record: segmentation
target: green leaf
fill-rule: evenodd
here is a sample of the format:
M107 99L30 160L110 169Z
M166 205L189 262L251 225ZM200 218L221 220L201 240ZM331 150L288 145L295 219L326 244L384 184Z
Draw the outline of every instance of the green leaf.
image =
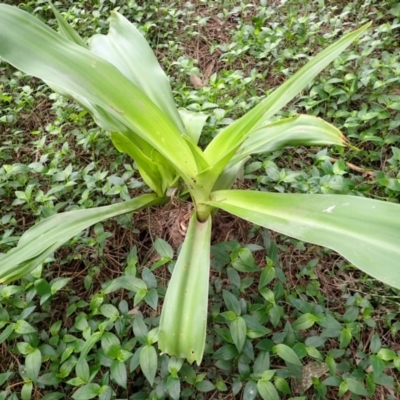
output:
M375 384L387 387L393 389L395 386L395 381L393 377L383 373L379 376L377 377L373 380Z
M383 372L386 365L386 363L380 358L374 355L371 355L370 358L371 365L374 378L376 378L380 376Z
M80 358L77 363L75 368L76 374L79 378L81 378L83 382L88 383L89 383L90 376L90 372L88 363L87 363L86 359L82 358Z
M12 378L12 377L14 373L10 371L9 372L1 373L0 374L0 387L4 385L3 384L11 378Z
M24 384L21 390L21 400L31 400L31 398L33 386L32 382L30 382Z
M291 390L289 386L289 385L285 379L279 376L275 376L274 380L274 384L277 389L278 390L283 393L289 395L291 394Z
M326 364L329 370L331 376L332 374L332 376L336 375L337 367L335 360L331 356L327 356L325 359Z
M279 344L275 346L274 347L274 351L279 357L288 362L295 365L302 366L302 364L300 360L294 351L288 346L284 344Z
M108 294L123 288L129 291L135 292L148 289L144 281L135 277L131 275L124 275L126 276L121 276L112 280L104 285L104 294Z
M322 355L321 354L316 348L312 347L306 347L307 354L312 357L322 361L323 359Z
M118 352L121 348L121 346L120 341L116 335L111 332L106 332L102 335L101 340L101 345L105 355L110 358L113 359L117 357Z
M145 301L153 310L157 310L158 304L158 293L156 288L152 288L147 292L145 297L144 299Z
M137 369L135 368L138 368L140 364L140 353L142 349L142 347L139 347L135 352L130 360L129 367L131 373Z
M36 333L36 329L31 325L27 322L23 320L18 320L15 325L15 329L14 327L15 332L19 334L23 334Z
M334 145L345 146L345 138L337 128L321 119L313 116L305 115L300 115L290 118L284 119L262 127L257 130L248 138L244 142L232 160L233 164L250 155L270 152L278 150L288 146L304 146L327 145Z
M262 296L269 302L273 304L275 303L275 297L274 292L270 289L265 287L259 290L259 291Z
M261 380L268 381L270 381L273 377L274 376L276 371L274 370L266 370L262 372Z
M25 275L38 266L58 248L74 236L78 235L81 231L94 224L103 220L122 214L138 210L142 208L157 204L164 201L152 194L146 194L135 199L107 206L94 208L86 210L78 210L57 214L43 220L25 232L20 239L17 247L8 252L2 259L2 265L0 271L0 282L9 282ZM3 8L0 3L0 10Z
M176 121L171 120L169 115L164 113L161 108L152 101L145 92L105 59L61 36L29 14L15 7L0 4L0 56L6 61L28 74L39 78L50 84L52 88L77 100L80 104L89 108L99 107L118 120L149 143L175 165L187 182L191 184L190 177L197 175L197 168L191 151L181 136L181 132L176 125L180 120L178 113ZM110 31L124 25L123 32L128 23L119 13L112 12ZM166 99L164 107L171 105ZM133 37L130 33L127 42ZM150 61L147 54L145 60ZM151 78L143 81L150 82ZM163 93L166 97L169 93Z
M17 345L18 350L20 353L25 355L28 354L34 350L30 344L25 342L18 342Z
M102 306L101 304L100 310L103 316L104 316L107 318L114 319L114 320L119 316L119 312L117 308L111 304L103 304Z
M216 351L213 355L213 359L220 360L228 361L234 359L239 354L235 346L231 344L225 344Z
M126 367L124 363L117 360L114 360L111 366L110 370L112 379L120 386L124 388L126 388L127 384L127 374Z
M141 341L143 340L145 344L147 342L147 338L146 337L148 333L148 329L141 316L136 316L133 321L133 331L136 338Z
M309 336L304 342L306 346L311 347L315 347L317 348L323 346L324 344L327 340L327 338L322 336Z
M55 322L54 322L50 328L49 331L52 336L56 336L59 332L61 328L62 324L62 322L63 321L59 320Z
M228 309L229 310L233 312L236 316L240 316L241 314L241 307L239 301L236 296L226 290L223 290L223 295L224 301Z
M348 386L347 381L342 381L339 386L339 389L338 393L339 397L343 396L349 389Z
M174 357L171 357L168 363L168 371L169 371L171 375L175 377L182 367L183 363L184 360L173 356Z
M205 151L205 157L209 163L216 163L229 153L237 149L248 135L266 122L278 111L287 104L299 93L330 63L371 25L367 24L355 31L347 34L324 50L312 59L289 79L249 112L219 133L208 146Z
M280 400L280 397L275 387L271 382L263 380L259 380L257 383L257 388L259 393L264 400Z
M210 381L206 380L201 380L203 381L196 383L196 389L200 392L204 392L202 393L209 392L215 389L215 387Z
M369 395L368 392L362 384L362 383L353 378L346 378L345 381L347 384L348 390L352 391L351 392L361 396L367 396Z
M99 395L100 387L99 385L94 383L90 383L90 384L85 385L78 389L71 397L75 400L84 400L91 399L98 396Z
M11 323L4 329L0 335L0 344L4 342L13 332L14 331L15 323Z
M107 35L96 34L89 40L89 45L92 52L106 60L112 64L126 77L151 99L154 104L172 121L180 132L184 133L185 129L175 104L168 78L160 66L156 57L146 40L140 31L123 16L115 12L111 12L109 31Z
M199 365L203 355L205 343L207 318L210 254L211 216L204 222L199 222L195 213L190 220L186 237L169 283L161 315L159 335L159 349L163 352L181 358L186 358L191 362L196 361Z
M96 342L99 341L102 335L102 333L100 332L96 332L92 334L91 334L89 338L84 344L81 349L80 359L81 358L85 358Z
M371 341L370 346L370 350L372 353L376 353L380 350L382 343L381 345L381 340L378 333L375 333L372 338Z
M36 382L41 368L42 358L42 357L41 353L39 349L35 349L34 351L28 354L25 358L25 367L27 376L34 382Z
M385 348L382 348L378 351L377 356L380 358L385 361L390 361L396 358L396 354L393 350Z
M352 334L351 329L343 329L340 334L340 348L344 348L348 346L352 338Z
M262 271L261 273L259 282L258 287L259 291L261 289L270 283L275 277L275 268L271 266L266 266Z
M111 387L107 385L103 385L100 390L101 392L101 394L99 396L99 400L110 400L112 399L113 391Z
M174 400L179 400L180 398L180 394L181 390L180 386L180 382L179 378L169 376L167 379L166 385L169 396Z
M253 369L254 375L258 378L262 377L262 373L270 368L270 357L269 352L261 351L260 352L256 359L255 360Z
M217 207L257 224L298 239L331 248L341 254L360 269L386 284L400 288L400 271L396 262L400 257L400 219L392 217L399 214L400 206L396 204L352 196L334 195L288 194L232 190L214 192L211 196L212 201L206 203Z
M179 111L180 116L186 129L187 134L195 145L198 143L202 130L209 115L203 113L190 111L182 108Z
M250 380L246 383L246 384L243 391L243 399L249 400L253 400L257 398L258 392L257 385L254 381Z
M59 28L59 33L66 38L75 43L81 46L86 48L87 46L86 44L76 31L71 27L58 11L50 1L49 0L49 4L57 20L57 21Z
M57 279L54 283L51 284L51 292L53 295L63 288L63 287L67 285L71 279L72 278L59 278L61 279Z
M347 310L343 316L343 319L345 323L348 323L353 322L356 320L359 313L359 309L357 306L353 306L348 309Z
M41 297L40 304L44 304L44 302L50 298L52 294L51 291L51 287L49 283L45 280L43 279L39 279L35 281L34 285L37 292L40 297Z
M244 344L246 340L246 335L247 329L245 320L241 317L238 317L230 323L230 332L232 336L232 338L239 353L242 351Z
M312 314L308 313L301 315L292 325L292 328L296 330L304 330L309 328L313 326L315 322L315 318Z
M174 253L172 248L169 243L164 240L160 238L156 238L155 242L154 243L154 248L159 256L162 257L168 258L169 260L173 260Z
M146 345L141 349L140 356L140 366L143 373L147 379L151 386L153 385L157 369L157 355L156 351L154 347L150 345Z
M307 355L307 349L306 347L303 343L299 342L292 347L293 350L301 360L303 358Z
M57 377L56 373L54 372L50 372L40 376L37 380L37 383L42 385L49 386L55 386L59 384L62 380L61 378Z
M195 160L197 169L199 173L196 177L196 179L198 186L202 187L203 182L201 180L201 176L206 176L199 174L203 171L209 171L210 166L205 159L203 151L195 144L193 142L189 136L185 135L181 136L185 141L190 149ZM211 172L209 176L213 176ZM208 186L206 190L209 190Z
M187 364L183 364L180 370L180 375L183 380L191 385L194 385L196 381L196 373L192 367Z
M224 381L220 380L217 380L215 384L216 389L219 391L224 392L228 390L228 388Z
M147 343L151 345L157 342L158 341L159 329L160 328L156 327L149 331L147 335L146 336Z
M212 191L230 189L233 184L236 180L238 178L243 174L244 166L250 157L246 157L235 163L230 163L222 172L218 177L213 186Z
M118 361L123 362L125 362L124 363L130 359L133 355L131 352L121 349L117 351L117 357Z
M135 162L137 166L141 176L148 186L157 193L158 197L164 195L164 186L169 186L167 182L164 183L160 171L156 162L155 162L142 151L137 142L132 140L134 135L130 132L124 134L120 132L111 131L111 140L119 152L128 154ZM104 126L104 123L96 121L99 125Z

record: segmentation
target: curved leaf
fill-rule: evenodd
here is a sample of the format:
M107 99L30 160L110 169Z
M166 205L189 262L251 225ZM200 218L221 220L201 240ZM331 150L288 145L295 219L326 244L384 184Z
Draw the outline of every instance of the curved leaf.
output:
M233 163L249 155L270 152L289 146L337 145L342 146L347 142L345 138L340 131L332 125L317 117L306 115L300 115L278 121L263 127L254 132L248 139L246 139L232 160Z
M78 234L83 230L100 221L122 214L134 211L157 204L164 202L166 198L159 198L154 194L147 194L128 201L107 206L70 211L54 215L41 221L27 231L22 235L16 248L11 250L0 258L0 282L9 282L18 279L30 272L40 264L58 248L70 239Z
M147 95L120 72L116 67L92 52L63 37L29 14L15 7L6 5L0 3L0 57L24 72L42 79L53 87L59 87L74 97L80 97L91 103L99 106L149 143L174 164L184 178L189 182L189 177L194 177L197 172L195 161L189 148L172 120L160 110Z
M113 143L117 150L123 153L127 153L136 163L138 169L141 176L148 186L158 194L156 195L163 196L163 181L160 172L156 163L155 163L140 150L140 148L130 141L129 138L122 134L122 133L111 131L111 139Z
M58 11L51 1L49 1L50 6L56 18L59 28L59 33L67 39L85 48L87 48L88 47L84 40L80 37L78 33L71 27Z
M222 173L218 178L213 187L213 191L229 189L231 187L238 177L241 179L243 172L245 163L247 162L250 157L246 157L234 163L230 164L226 167Z
M194 361L200 364L204 351L206 333L208 298L210 255L211 217L202 223L197 220L195 212L191 217L186 237L169 283L161 315L159 334L159 348L162 352L182 358L187 358L190 363Z
M149 144L120 121L115 118L100 107L82 98L75 96L75 100L90 112L96 123L104 129L111 132L111 139L115 147L121 152L128 154L136 163L141 176L148 186L154 190L158 195L162 196L172 184L172 182L176 179L177 173L175 169L169 161ZM62 89L53 87L53 89L61 93Z
M249 221L254 223L295 238L327 247L338 252L360 269L379 280L389 285L400 288L400 205L355 196L337 195L287 194L236 190L229 191L219 191L212 193L209 205L220 208Z
M153 52L148 43L139 30L123 16L117 12L112 12L109 20L110 24L109 31L107 35L96 34L89 41L90 50L97 55L103 58L112 64L125 76L147 95L174 123L176 127L182 134L186 132L175 104L168 79L158 62L156 57Z
M100 392L101 388L99 384L93 383L89 383L77 389L71 397L75 400L88 400L98 396Z
M289 79L273 92L258 105L249 112L226 128L216 136L205 150L205 156L209 163L213 162L216 163L233 150L237 149L246 138L278 111L287 104L301 91L330 63L369 27L370 23L354 31L345 35L336 42L328 47L313 58Z
M284 344L278 344L273 348L277 355L285 361L295 365L302 366L302 364L299 358L293 349L288 346Z
M187 134L190 138L194 144L197 144L201 135L202 130L209 115L199 112L195 112L185 109L181 108L177 111L179 111L180 116L186 129Z

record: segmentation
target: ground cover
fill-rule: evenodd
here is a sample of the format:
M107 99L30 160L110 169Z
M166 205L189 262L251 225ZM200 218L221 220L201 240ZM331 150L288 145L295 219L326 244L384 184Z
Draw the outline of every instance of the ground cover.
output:
M95 226L63 247L46 266L13 285L1 286L0 332L0 399L112 398L297 398L386 398L398 398L399 338L398 292L360 273L331 251L279 236L221 214L213 236L208 333L205 359L199 368L157 353L156 329L166 284L185 230L189 213L185 204L176 204L176 209L155 209ZM368 34L330 66L279 117L305 112L323 117L341 129L359 150L326 149L320 148L281 151L251 159L237 185L284 192L355 194L398 202L400 187L398 168L400 111L399 8L396 2L335 3L291 1L250 4L237 2L87 2L55 3L65 16L86 38L96 31L106 32L108 11L115 8L140 26L169 75L178 105L211 114L206 127L209 134L241 115L320 50L342 34L371 19L374 23ZM5 253L36 220L52 215L55 211L109 204L112 199L129 199L142 184L130 160L113 149L107 135L95 126L85 112L38 81L24 76L4 63L0 65L0 146L1 250ZM244 317L249 331L241 354L236 350L231 313ZM55 26L55 20L45 1L21 3L21 7ZM136 285L127 290L119 277L137 277ZM100 341L98 332L108 332Z

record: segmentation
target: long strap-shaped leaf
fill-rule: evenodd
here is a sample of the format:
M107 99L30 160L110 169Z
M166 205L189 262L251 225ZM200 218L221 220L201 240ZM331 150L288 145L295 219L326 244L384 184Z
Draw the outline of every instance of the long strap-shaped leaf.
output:
M163 181L160 172L156 163L155 163L142 152L140 148L131 141L124 135L118 132L111 131L111 139L114 145L119 151L123 153L127 153L136 163L138 169L142 178L151 189L155 191L161 197L164 193L162 185Z
M121 152L128 154L136 163L141 176L148 186L154 190L161 197L170 186L171 182L175 179L177 172L171 163L148 143L119 120L100 107L79 96L74 96L74 100L89 111L97 124L104 129L111 132L111 138L115 147ZM70 95L61 88L52 86L54 90L65 95ZM153 155L157 155L157 163L153 159Z
M249 221L292 237L305 241L328 247L338 252L363 271L385 283L400 289L400 206L392 203L352 196L335 195L287 194L234 190L216 191L211 196L212 200L208 204L222 209Z
M153 194L147 194L128 201L107 206L93 208L73 211L57 214L43 220L25 232L21 237L17 247L11 250L6 254L1 255L0 260L0 282L9 282L25 275L30 272L39 265L58 248L70 239L78 234L83 230L100 221L122 214L139 210L142 208L165 202L166 198L159 198Z
M197 172L197 167L190 149L173 123L142 91L112 65L101 57L63 37L29 14L15 7L0 4L0 57L26 73L32 75L63 89L69 93L78 95L99 106L125 124L149 143L174 164L181 174L189 181L188 177L194 177Z
M184 135L185 129L175 104L168 78L160 66L153 52L148 43L141 33L124 17L118 13L112 13L110 19L110 27L107 35L96 35L91 38L89 42L89 46L92 52L103 58L118 68L124 75L147 95L174 123L177 129Z
M327 145L337 145L342 146L346 144L345 138L339 130L332 125L317 117L306 115L300 115L282 120L267 125L260 128L256 131L247 139L244 142L233 158L232 164L250 155L271 152L289 146L304 146Z
M50 6L56 18L59 28L59 33L67 39L85 48L89 47L88 46L85 42L75 30L71 27L52 3L53 2L49 1Z
M234 149L237 149L240 145L249 135L289 102L301 91L330 63L371 25L367 24L355 31L347 34L317 55L289 79L247 114L236 121L222 131L214 138L205 151L205 156L209 163L216 163Z
M129 79L137 86L162 110L174 121L176 126L180 131L185 132L186 123L178 115L168 80L147 42L138 30L123 17L117 13L111 17L109 36L96 35L95 45L98 54L115 66ZM170 162L149 144L120 121L108 113L99 106L90 102L86 99L48 82L45 82L55 91L72 98L91 113L97 124L111 133L111 137L118 150L131 156L136 163L143 179L159 196L163 195L175 179L177 174L175 169ZM83 47L88 47L76 31L70 26L49 0L51 7L57 19L60 34L69 40ZM146 64L142 59L146 54ZM147 79L150 74L152 79ZM153 161L155 156L157 161Z
M197 221L195 212L191 217L186 237L169 283L162 311L159 329L159 349L163 352L183 358L187 358L190 363L194 361L200 364L204 351L206 332L209 282L210 254L211 218L202 223Z

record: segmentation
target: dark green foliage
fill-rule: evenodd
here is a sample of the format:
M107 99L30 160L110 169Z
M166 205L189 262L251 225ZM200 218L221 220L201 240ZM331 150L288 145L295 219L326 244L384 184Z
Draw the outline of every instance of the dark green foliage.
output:
M98 224L69 243L54 259L16 284L0 286L0 357L0 399L35 399L39 392L44 400L69 399L180 399L225 398L228 394L251 398L277 399L398 398L400 366L398 292L356 271L330 251L283 237L272 237L266 231L251 227L246 244L233 240L213 244L208 333L205 354L201 368L158 353L157 342L160 305L165 293L165 277L176 259L176 251L165 240L138 231L132 216L123 216L110 223ZM280 2L201 1L193 2L131 1L104 1L54 2L57 7L84 38L106 30L109 11L115 8L136 23L151 43L168 74L179 106L210 113L206 128L209 134L254 106L269 92L319 50L333 42L338 35L372 19L374 26L357 44L343 54L277 117L290 116L307 111L337 125L358 149L297 149L254 158L245 165L244 183L272 191L287 192L355 194L400 202L400 10L397 0L336 2L289 0L281 6ZM5 253L34 222L56 212L109 204L111 199L127 199L143 185L128 158L114 150L106 133L96 128L86 112L38 82L0 62L0 197L1 201L0 250ZM12 2L55 26L55 21L47 3L40 1ZM132 236L122 237L120 226L134 232L136 242L144 245L131 250ZM201 76L204 85L196 90L189 81L192 74ZM306 387L299 385L307 370L308 365L312 371Z

